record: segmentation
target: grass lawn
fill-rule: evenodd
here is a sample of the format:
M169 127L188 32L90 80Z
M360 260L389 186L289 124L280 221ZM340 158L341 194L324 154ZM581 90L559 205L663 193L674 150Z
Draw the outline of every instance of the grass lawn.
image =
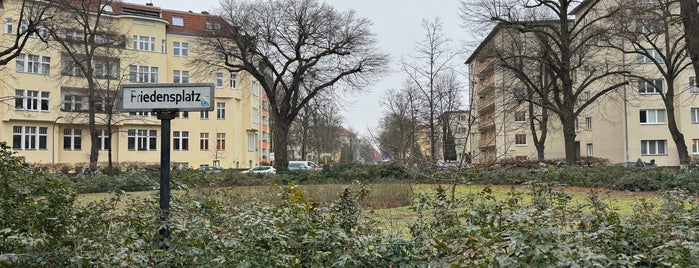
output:
M362 204L365 208L365 215L370 219L376 220L380 228L391 234L407 236L408 228L407 224L415 219L415 213L411 207L413 196L418 193L430 193L439 185L425 184L414 185L399 183L378 183L367 185L368 193L364 198ZM564 188L557 188L571 195L571 205L577 205L586 204L590 194L594 192L612 208L622 214L629 214L633 212L633 207L642 197L652 202L659 202L659 194L655 192L627 192L575 187L566 187ZM279 186L246 186L244 187L234 187L210 189L197 189L203 191L223 191L238 203L248 202L254 199L266 202L275 202L279 200L278 195L281 191ZM362 187L356 184L348 185L326 184L324 185L303 185L299 186L310 200L320 203L327 203L335 201L346 186L356 192ZM509 192L514 191L525 193L530 190L522 186L507 186L457 185L454 192L456 196L481 193L487 186L491 189L494 197L499 200L504 200ZM98 202L108 197L109 193L94 193L92 194L83 194L78 197L78 204L86 204L90 202ZM127 192L124 199L137 199L158 196L158 191ZM177 195L183 193L173 189L172 194ZM524 201L528 203L528 196L524 195ZM124 204L129 202L120 202Z

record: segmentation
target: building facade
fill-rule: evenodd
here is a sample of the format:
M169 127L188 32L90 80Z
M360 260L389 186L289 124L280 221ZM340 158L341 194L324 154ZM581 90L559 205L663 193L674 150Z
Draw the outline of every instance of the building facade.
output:
M668 112L659 93L674 87L675 94L672 98L677 127L683 134L690 156L699 154L699 93L693 71L687 57L681 58L678 66L685 66L671 82L665 79L649 55L661 61L658 52L645 54L628 52L641 47L653 47L645 40L635 47L629 41L619 43L626 53L618 49L607 49L602 53L598 53L598 57L616 62L631 75L624 77L627 84L597 99L578 116L575 126L576 131L575 152L578 157L588 156L609 159L612 164L638 161L651 162L661 166L681 166L676 144L668 129ZM469 66L471 91L477 127L476 135L478 142L471 151L477 161L484 162L508 159L527 160L536 160L537 156L529 126L530 113L526 101L518 100L517 81L511 72L501 67L498 51L516 50L521 47L506 28L499 24L483 41L466 62ZM565 154L561 124L557 116L551 115L548 125L548 136L545 148L546 159L564 158ZM648 34L647 17L639 16L628 24L631 32L638 34ZM619 81L610 81L605 84L595 85L579 96L578 100L587 100L602 88ZM579 15L594 1L586 1L570 14ZM638 6L658 4L652 1L631 1L627 4ZM578 71L574 76L579 82L584 79L585 73ZM678 35L670 29L660 35ZM608 6L600 6L599 11L607 10ZM612 28L611 20L603 20ZM655 44L662 49L664 44ZM659 42L666 39L658 38Z
M221 19L208 14L169 10L153 6L114 2L109 6L98 7L102 10L100 22L117 36L126 41L101 51L94 59L96 85L101 93L117 92L120 84L187 83L212 83L215 88L214 110L210 112L179 112L171 125L171 161L176 165L196 168L203 165L212 165L227 168L247 168L269 161L270 145L269 102L258 82L248 74L241 72L231 72L224 68L205 63L215 61L220 51L212 51L205 46L206 33L221 27ZM17 58L9 62L0 73L1 81L0 99L7 100L0 108L0 140L7 142L19 154L32 163L41 164L67 163L76 164L89 162L90 132L88 126L88 84L82 71L73 64L74 60L64 47L51 40L46 43L38 38L30 38L25 48ZM108 113L120 100L107 97L97 97L94 106L99 137L99 163L107 162L110 147L113 163L135 162L158 163L160 159L161 125L154 113ZM21 1L4 1L0 20L4 22L3 45L14 41L17 30L24 22L18 20ZM83 42L86 35L76 24L74 30L70 28L55 33L77 42Z

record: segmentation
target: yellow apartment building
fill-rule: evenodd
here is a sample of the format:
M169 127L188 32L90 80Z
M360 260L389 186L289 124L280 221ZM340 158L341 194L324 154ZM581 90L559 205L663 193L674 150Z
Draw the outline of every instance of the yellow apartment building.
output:
M112 74L99 76L98 82L103 91L115 91L120 84L181 83L209 83L215 86L214 110L210 112L179 112L177 118L171 121L171 161L176 165L196 168L203 165L212 165L227 168L246 168L269 162L270 145L269 102L257 81L245 73L232 73L225 69L198 63L196 59L218 57L218 51L214 52L202 45L203 33L220 28L222 20L205 12L199 13L169 10L149 5L114 2L109 6L104 7L101 21L124 37L126 43L102 56L105 61L118 63L104 67L96 63L96 70ZM4 100L0 110L0 140L6 142L19 154L32 163L42 164L61 163L76 164L89 162L90 134L86 118L87 96L87 82L80 72L71 66L71 62L64 50L53 42L44 43L38 38L31 38L19 56L0 70L0 99ZM107 130L107 113L97 113L100 144L99 162L104 163L108 159L107 149L111 146L113 163L134 162L158 163L160 159L161 124L153 113L117 113L112 117L111 140ZM1 1L0 21L4 21L2 39L3 44L14 41L17 27L22 27L23 22L18 21L20 0ZM59 33L82 41L85 35L78 30ZM96 104L98 110L104 110L111 101L100 99ZM111 68L109 73L99 68Z
M652 63L645 57L611 50L601 54L624 64L624 68L653 81L655 87L644 80L628 78L628 84L597 100L576 119L576 155L609 159L611 163L635 162L639 159L662 166L679 166L680 162L675 143L668 130L666 111L658 91L668 87L667 82ZM517 101L517 81L512 74L500 67L496 51L512 50L516 47L509 31L498 24L474 51L467 61L470 72L469 76L473 105L472 113L477 117L474 143L471 152L476 162L491 162L505 159L536 160L536 152L528 125L529 116L526 102ZM678 127L684 135L690 156L699 154L699 93L691 67L679 73L673 84L675 88L675 112ZM552 113L548 127L549 131L545 149L547 159L565 158L562 129L558 117ZM595 92L593 87L590 91L580 96L585 99ZM571 14L584 10L578 7ZM638 4L654 3L640 0ZM587 5L593 1L585 1L581 6ZM635 27L638 23L630 23Z

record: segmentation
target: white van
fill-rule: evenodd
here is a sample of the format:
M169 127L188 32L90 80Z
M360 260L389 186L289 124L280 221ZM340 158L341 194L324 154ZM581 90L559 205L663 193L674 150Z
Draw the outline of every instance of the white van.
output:
M315 170L316 166L314 162L310 161L289 161L289 170Z

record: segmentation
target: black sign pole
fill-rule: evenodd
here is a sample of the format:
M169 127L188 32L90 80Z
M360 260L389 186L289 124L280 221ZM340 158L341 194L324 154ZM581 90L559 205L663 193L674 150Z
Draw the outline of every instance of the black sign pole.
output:
M162 135L161 142L160 181L159 202L161 213L160 217L161 221L161 227L158 233L158 238L156 241L157 248L164 249L168 249L170 234L168 224L170 209L170 155L171 151L170 147L171 127L171 120L175 118L176 111L159 111L157 117L161 122L161 129Z

